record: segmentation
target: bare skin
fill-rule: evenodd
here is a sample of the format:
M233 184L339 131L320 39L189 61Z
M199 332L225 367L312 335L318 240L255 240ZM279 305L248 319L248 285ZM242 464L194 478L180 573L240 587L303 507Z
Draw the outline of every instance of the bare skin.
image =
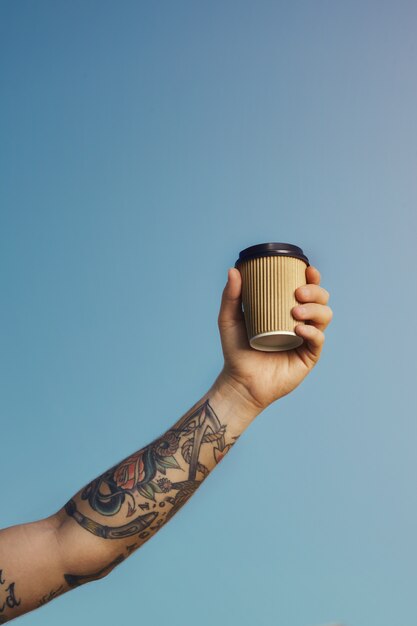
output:
M228 282L223 292L222 301L218 321L225 363L222 374L227 382L236 388L249 403L262 410L278 399L288 394L299 385L318 362L323 348L325 338L324 331L332 319L333 313L328 304L329 294L320 284L320 273L315 267L309 266L306 270L307 284L295 291L296 300L303 305L293 308L292 313L294 318L309 323L297 325L294 332L305 339L305 343L297 349L283 352L264 352L253 350L248 343L241 303L241 293L242 281L240 273L236 268L230 268L228 275Z
M187 501L219 462L231 449L241 434L265 408L297 387L319 361L324 341L324 331L332 318L332 312L328 305L329 294L320 284L320 275L317 269L311 266L306 269L306 285L296 290L296 299L303 304L304 314L294 309L293 316L308 323L296 326L296 332L306 340L300 348L285 352L260 352L251 348L247 338L241 304L241 278L238 269L230 269L222 297L218 321L224 360L223 368L208 392L163 435L114 465L71 497L64 506L48 518L27 524L22 524L0 531L0 624L37 608L78 586L104 577L154 535Z

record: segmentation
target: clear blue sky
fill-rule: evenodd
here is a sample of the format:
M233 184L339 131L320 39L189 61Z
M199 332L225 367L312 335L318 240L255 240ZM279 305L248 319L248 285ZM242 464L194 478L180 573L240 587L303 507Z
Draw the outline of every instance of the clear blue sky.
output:
M297 390L268 409L243 436L239 444L181 512L154 538L104 580L76 590L20 620L33 626L148 623L187 626L191 624L317 626L339 620L347 626L387 626L417 623L415 580L417 553L416 298L417 108L416 2L235 1L189 2L3 0L0 5L0 239L1 527L50 515L91 478L163 432L209 388L223 363L217 329L218 306L228 270L243 247L268 240L300 245L321 272L334 314L320 364Z

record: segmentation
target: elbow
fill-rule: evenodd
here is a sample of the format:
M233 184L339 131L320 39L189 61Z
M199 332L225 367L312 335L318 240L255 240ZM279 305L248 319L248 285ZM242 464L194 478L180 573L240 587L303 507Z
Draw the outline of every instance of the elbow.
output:
M80 586L89 582L93 582L101 579L108 575L111 571L125 559L124 555L120 555L99 569L93 572L85 574L75 574L65 573L64 576L66 582L70 588L74 588Z
M54 530L57 547L60 554L61 568L65 581L70 589L104 578L118 565L125 559L123 546L119 546L119 550L115 550L116 546L110 540L95 537L85 530L78 527L71 518L62 515L62 511L48 519Z

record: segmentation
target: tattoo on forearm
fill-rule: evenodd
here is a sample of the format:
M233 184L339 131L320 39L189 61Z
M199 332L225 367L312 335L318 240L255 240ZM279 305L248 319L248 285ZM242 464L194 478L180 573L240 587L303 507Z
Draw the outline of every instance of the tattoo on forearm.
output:
M83 575L65 574L64 577L68 585L72 588L77 587L83 584L97 580L103 577L126 558L122 555L120 555L110 563L101 569L99 571L89 575Z
M108 539L117 539L137 535L140 539L145 540L171 518L188 499L209 473L209 469L201 462L201 449L211 445L214 463L218 463L233 445L237 437L230 444L225 443L226 426L221 423L207 399L193 411L182 418L177 425L151 444L122 461L88 484L81 493L81 500L87 501L92 511L109 518L122 512L127 522L118 526L109 526L89 517L78 510L75 500L71 499L65 506L66 513L82 527L97 536ZM173 480L173 476L178 477L178 471L185 473L182 480ZM141 544L131 544L129 553ZM137 516L138 510L149 512ZM135 514L134 520L128 520Z
M17 597L15 589L15 582L9 582L6 578L5 574L3 573L3 569L0 569L0 624L3 624L7 622L9 618L4 615L5 609L13 609L17 607L21 604L21 600Z
M60 587L54 590L52 590L47 594L46 594L38 601L38 605L36 606L40 607L46 604L63 593L64 589L64 585L61 585Z
M150 513L146 515L139 516L132 521L119 527L112 527L105 525L103 525L87 517L78 511L74 500L70 500L65 506L66 513L77 521L78 524L93 534L100 537L114 539L127 537L138 533L148 527L154 520L157 516L157 513Z
M124 555L119 555L118 557L98 571L87 575L64 574L65 581L69 588L74 588L82 585L102 578L125 559ZM61 585L56 589L51 591L43 596L37 603L37 607L40 607L48 603L63 593L67 589L65 585ZM0 616L0 624L3 623Z

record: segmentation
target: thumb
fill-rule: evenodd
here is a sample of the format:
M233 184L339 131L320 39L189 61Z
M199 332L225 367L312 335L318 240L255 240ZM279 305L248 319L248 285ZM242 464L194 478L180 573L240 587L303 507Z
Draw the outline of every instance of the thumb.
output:
M230 268L228 271L228 279L223 291L218 321L220 326L226 327L243 321L243 314L241 302L242 279L239 270L235 268Z

